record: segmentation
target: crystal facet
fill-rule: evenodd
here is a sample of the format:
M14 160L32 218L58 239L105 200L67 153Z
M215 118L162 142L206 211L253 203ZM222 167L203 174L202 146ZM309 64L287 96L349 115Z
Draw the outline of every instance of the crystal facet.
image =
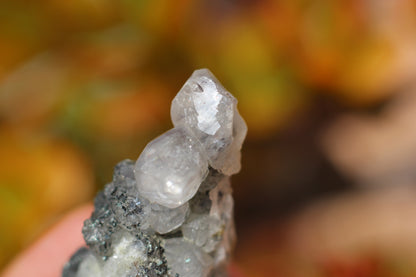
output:
M236 108L237 101L206 68L194 72L172 102L171 113L174 128L163 134L148 144L136 162L128 160L122 161L115 167L113 179L95 199L95 209L91 217L85 221L82 231L87 245L76 252L64 268L62 277L158 277L212 277L227 276L226 265L235 242L232 189L229 176L240 170L240 150L248 128Z
M195 71L182 88L172 102L171 111L171 116L174 126L186 128L202 145L209 160L210 165L215 169L229 175L237 173L241 169L240 160L240 151L242 144L247 132L247 127L236 108L237 100L225 89L208 69L201 69Z

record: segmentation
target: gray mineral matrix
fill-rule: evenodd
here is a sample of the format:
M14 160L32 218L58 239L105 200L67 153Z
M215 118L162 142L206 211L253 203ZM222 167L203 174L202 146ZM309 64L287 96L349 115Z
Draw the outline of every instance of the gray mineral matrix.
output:
M237 173L240 169L241 148L247 131L247 126L237 110L237 101L219 82L208 69L200 69L195 71L172 101L171 115L174 128L161 135L148 144L136 162L128 160L122 161L115 167L113 179L95 198L95 209L90 218L85 221L82 231L87 246L78 250L64 267L63 277L154 277L159 276L182 277L214 277L227 276L226 267L236 239L233 218L233 202L230 175Z

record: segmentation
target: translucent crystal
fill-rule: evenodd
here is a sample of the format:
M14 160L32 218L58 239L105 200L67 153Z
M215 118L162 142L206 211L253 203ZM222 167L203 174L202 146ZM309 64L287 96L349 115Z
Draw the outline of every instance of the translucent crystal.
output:
M172 117L175 127L149 143L136 162L125 160L116 165L112 180L97 196L94 203L95 209L90 218L85 221L82 230L88 248L82 248L74 254L63 270L63 277L227 277L226 269L235 241L235 234L233 218L233 201L229 175L240 170L240 149L248 128L237 111L235 98L227 92L208 70L197 70L186 83L172 103Z
M171 115L172 121L175 127L182 127L188 129L190 133L200 141L208 157L211 166L227 175L236 174L240 169L240 151L242 144L247 132L247 126L236 108L237 100L225 89L208 69L201 69L195 71L182 88L172 102L171 109Z
M112 212L119 221L116 223L128 229L138 229L145 230L151 228L161 234L167 233L179 227L184 222L189 210L189 203L185 203L184 205L171 209L154 203L150 203L147 199L140 195L137 189L136 182L134 175L134 163L128 159L117 164L114 175L114 181L106 186L104 192L104 197L108 198ZM98 200L103 197L97 197Z
M210 252L214 251L216 246L219 242L221 237L222 227L222 223L219 219L206 215L196 217L183 225L182 230L184 238L192 242L197 246L202 248L204 252L210 253Z
M186 240L179 238L167 239L164 246L165 250L165 254L167 259L168 264L172 265L169 271L170 276L190 277L203 276L207 276L212 269L213 261L212 257L205 253L199 248L195 245L186 241Z
M208 171L208 161L197 140L189 135L184 128L174 128L149 143L143 151L136 163L135 172L139 193L151 201L170 208L174 208L184 204L194 196L200 185L206 176Z
M189 203L185 203L185 204L174 209L170 209L160 205L154 204L151 205L152 212L149 219L151 225L153 229L157 232L161 234L165 234L174 230L181 226L184 222L188 214L189 208Z
M228 177L221 180L215 188L209 192L209 196L212 202L212 206L210 212L209 211L210 216L219 219L223 224L223 235L221 239L219 246L214 255L215 262L216 266L223 264L227 261L235 244L236 240L235 226L233 220L233 213L234 203L232 195L232 190L230 182L229 177Z

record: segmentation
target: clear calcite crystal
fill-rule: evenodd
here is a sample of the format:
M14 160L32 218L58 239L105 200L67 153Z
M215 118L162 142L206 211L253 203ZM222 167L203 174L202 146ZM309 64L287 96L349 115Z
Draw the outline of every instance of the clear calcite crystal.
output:
M236 107L237 101L219 82L209 70L205 69L201 69L195 71L182 88L172 102L171 111L171 116L174 126L186 128L202 145L209 160L210 166L219 171L227 175L231 175L236 173L241 169L240 160L240 151L242 144L247 132L247 128Z
M206 68L194 72L172 102L171 112L174 128L163 134L148 144L136 162L128 160L122 161L115 167L113 179L97 196L94 203L95 209L91 217L85 221L82 231L87 245L76 252L65 266L63 272L63 277L155 277L159 276L174 277L212 277L227 276L226 266L235 242L232 191L229 176L240 169L240 150L247 131L246 124L239 114L236 107L237 101Z

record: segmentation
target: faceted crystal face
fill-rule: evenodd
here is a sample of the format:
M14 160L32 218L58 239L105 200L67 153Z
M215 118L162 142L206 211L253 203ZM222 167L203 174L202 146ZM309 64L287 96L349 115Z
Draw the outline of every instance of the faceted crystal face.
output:
M240 157L237 153L241 148L247 129L244 121L239 114L236 107L237 101L219 82L207 68L195 71L182 88L172 102L171 109L171 116L174 126L186 128L194 137L200 141L204 149L212 167L228 175L238 172L240 168Z
M201 69L194 72L179 92L172 102L171 111L172 120L175 126L186 126L193 132L200 132L207 135L214 136L219 130L224 137L231 137L232 129L232 110L228 111L236 101L234 97L226 91L209 70L205 69Z
M180 128L174 128L163 135L157 138L148 144L138 159L135 166L135 173L138 192L152 202L162 205L169 208L175 208L181 206L194 196L199 186L206 176L208 171L208 161L199 143L192 137L188 135L184 129Z

